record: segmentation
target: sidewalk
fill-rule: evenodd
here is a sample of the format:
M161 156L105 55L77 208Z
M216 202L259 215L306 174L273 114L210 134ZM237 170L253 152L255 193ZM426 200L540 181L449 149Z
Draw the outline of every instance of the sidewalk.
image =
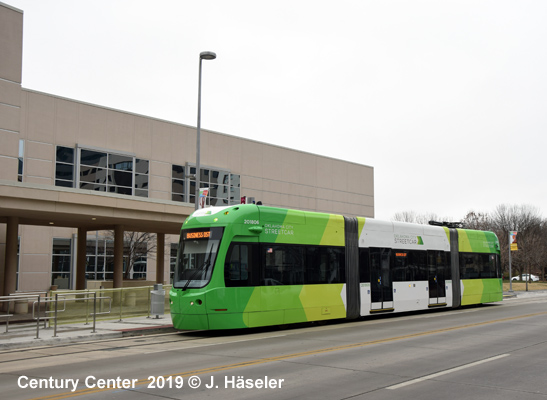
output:
M135 317L118 320L97 321L94 334L92 322L87 325L83 323L61 325L57 326L57 337L54 337L54 328L44 328L42 321L39 331L39 338L36 340L36 323L22 325L14 322L9 324L9 331L5 334L5 323L0 324L0 351L19 348L34 347L92 341L107 339L162 333L175 332L170 314L165 314L159 318L151 317Z

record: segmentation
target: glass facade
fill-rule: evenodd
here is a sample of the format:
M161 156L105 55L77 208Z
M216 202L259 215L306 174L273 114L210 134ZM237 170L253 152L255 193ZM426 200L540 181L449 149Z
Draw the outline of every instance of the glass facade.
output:
M79 187L80 189L148 197L149 173L149 160L140 159L130 155L123 155L86 149L75 149L61 146L57 146L56 157L56 167L55 186ZM78 163L76 155L79 151Z
M186 182L185 167L177 165L172 165L172 201L189 202L186 190L187 185Z
M24 150L25 144L24 140L19 140L18 162L18 182L22 182L23 180L23 176L24 156Z
M56 150L55 179L55 186L68 187L102 192L106 192L145 197L149 197L149 177L150 161L132 156L82 148L71 148L57 145ZM228 170L216 168L200 168L200 188L208 188L209 192L206 202L206 206L224 206L240 203L241 195L240 184L241 180L240 175L232 173ZM196 176L196 167L190 164L183 165L172 165L171 184L171 197L172 201L195 203ZM22 178L22 157L20 157L19 169Z
M53 238L52 255L51 280L51 285L55 285L59 289L71 289L72 263L72 240L64 238Z
M227 170L210 168L200 168L200 188L209 188L209 193L206 200L206 206L223 206L235 204L239 204L240 200L240 175L234 174ZM175 165L172 166L172 200L191 203L195 203L196 179L195 181L196 167L189 164L185 166Z
M86 248L86 279L103 281L106 280L113 280L114 264L114 242L112 237L106 236L95 235L95 237L88 237ZM128 275L127 279L146 279L147 275L147 268L146 243L138 243L133 245L133 254L143 254L136 257L133 267ZM123 268L124 276L129 263L130 243L126 241L124 243Z
M112 240L108 238L102 238L97 236L94 240L88 238L86 248L86 280L113 280L114 258L113 254L114 244Z
M79 168L79 187L83 189L144 197L148 197L148 181L149 161L129 156L108 153L82 149L81 148Z

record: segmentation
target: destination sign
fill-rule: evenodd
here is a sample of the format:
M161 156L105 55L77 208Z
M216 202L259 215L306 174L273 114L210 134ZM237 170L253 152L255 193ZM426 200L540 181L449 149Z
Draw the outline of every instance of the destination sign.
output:
M186 240L201 239L209 239L211 236L211 231L209 230L206 230L202 231L192 231L184 232L184 239Z

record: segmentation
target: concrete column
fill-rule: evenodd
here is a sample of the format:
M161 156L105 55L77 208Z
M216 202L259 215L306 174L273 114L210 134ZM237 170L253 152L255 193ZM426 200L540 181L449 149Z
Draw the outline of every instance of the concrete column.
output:
M17 217L7 217L6 236L5 261L3 288L3 295L8 295L16 292L17 272L17 258L18 236L18 227L19 225Z
M82 227L78 228L77 241L76 269L75 273L76 275L76 290L86 290L86 269L87 235L87 230Z
M165 257L165 233L157 233L156 238L157 236L157 247L156 252L157 254L156 259L157 263L156 268L156 283L164 284L164 273L165 265L164 261Z
M113 283L113 288L119 288L123 287L123 259L124 237L124 229L122 225L116 225L114 231L114 260Z

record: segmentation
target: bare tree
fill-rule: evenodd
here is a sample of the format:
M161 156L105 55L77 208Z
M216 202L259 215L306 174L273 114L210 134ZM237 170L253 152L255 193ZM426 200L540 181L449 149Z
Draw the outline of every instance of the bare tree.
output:
M542 252L540 249L545 246L542 226L545 225L538 208L528 205L507 205L503 204L498 206L492 214L492 229L497 235L500 242L500 247L502 264L507 270L508 266L509 239L508 236L510 231L518 231L517 239L518 243L518 251L511 253L512 262L512 267L520 274L527 272L529 273L532 268L535 270L541 268Z
M437 214L432 212L420 214L413 211L404 211L395 213L391 220L399 222L405 222L423 224L427 224L431 221L450 221L453 219L444 217L440 218Z
M537 273L543 280L547 275L547 226L547 220L543 220L539 208L528 205L511 205L501 204L491 213L477 212L472 210L460 221L466 229L493 231L499 237L502 267L508 271L508 254L509 250L508 237L510 231L518 231L518 251L512 253L512 259L513 275L519 275L523 273ZM395 214L391 221L408 222L426 224L431 220L442 222L452 220L448 218L439 218L435 213L419 214L413 211L404 211Z
M136 263L142 261L139 259L146 257L151 253L156 250L157 246L156 234L145 232L130 232L126 231L124 234L124 259L126 263L123 276L124 280L128 280L134 270ZM110 231L109 233L113 242L114 232Z
M493 228L491 217L486 213L471 211L469 211L465 217L461 221L462 225L467 229L481 230L486 231L492 230Z
M547 250L547 246L545 245L546 235L545 221L542 221L529 229L526 236L521 240L519 237L518 244L526 250L523 259L524 263L524 268L528 274L539 274L543 280L544 261Z
M157 246L156 235L148 232L124 232L124 252L128 260L128 264L124 274L124 279L129 279L130 273L134 269L136 262L138 262L140 258L147 257L151 252L155 250Z

